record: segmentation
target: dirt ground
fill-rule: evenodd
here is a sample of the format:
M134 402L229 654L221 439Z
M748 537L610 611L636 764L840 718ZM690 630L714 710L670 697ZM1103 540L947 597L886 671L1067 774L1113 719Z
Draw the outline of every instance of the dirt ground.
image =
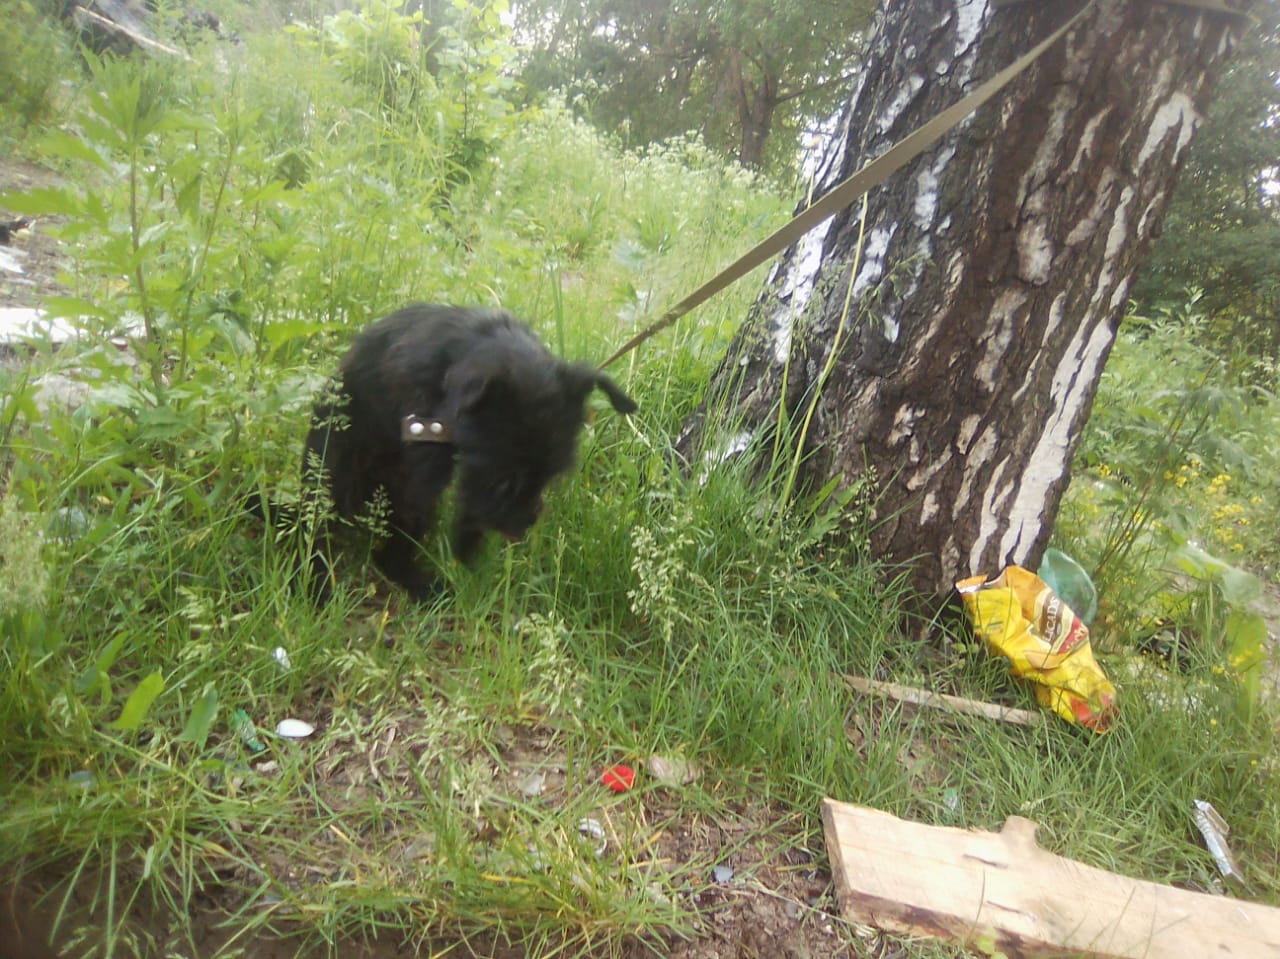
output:
M52 221L37 219L31 226L16 233L6 245L0 245L0 308L36 306L41 296L64 294L68 291L58 282L58 273L68 265L56 239L48 234L47 227L53 225ZM52 171L17 158L0 156L0 195L8 193L20 194L35 189L56 185L58 178ZM17 219L0 201L0 223Z
M855 930L837 919L828 873L809 852L776 841L777 825L763 820L780 815L779 809L745 810L723 829L695 821L665 837L656 855L704 857L709 849L754 830L769 840L748 840L734 851L735 877L721 884L708 875L705 885L686 894L699 917L691 939L647 936L615 940L592 954L619 959L822 959L892 959L898 949L872 929ZM334 955L356 959L407 959L419 956L491 957L497 959L558 954L553 943L544 944L535 952L526 946L497 940L491 935L456 936L414 929L412 938L386 931L377 939L346 940L310 949L289 935L289 923L275 923L280 935L239 938L222 925L246 897L229 886L221 890L207 887L191 909L197 949L195 953L177 933L175 917L138 908L125 933L143 956L212 956L221 948L242 959L318 959ZM0 955L10 959L43 959L92 953L102 921L90 907L88 891L75 894L53 945L47 939L63 895L42 896L55 877L44 873L0 886ZM577 944L568 954L579 955Z
M680 959L846 959L895 956L897 950L872 929L862 935L837 927L826 873L811 862L762 862L753 867L747 860L770 852L753 846L735 858L751 878L716 886L710 879L704 890L691 894L701 915L692 939L633 937L602 947L595 955L631 959L665 956ZM418 956L490 957L497 959L556 954L552 944L533 952L528 947L496 940L492 935L455 936L414 930L411 938L384 931L378 939L345 940L310 949L289 935L288 923L275 924L280 936L236 937L224 924L237 896L230 889L204 896L191 909L197 950L193 953L176 931L175 917L139 909L128 926L126 936L141 947L136 954L149 957L174 956L208 957L217 953L249 959L307 959L337 955L352 959L407 959ZM0 954L8 959L49 959L92 952L102 922L89 907L87 891L76 895L53 944L47 940L61 901L61 892L44 898L49 875L31 877L0 889ZM709 838L690 831L672 841L693 848ZM756 825L744 817L742 829ZM793 852L788 858L803 859L807 856ZM128 947L116 954L134 955Z

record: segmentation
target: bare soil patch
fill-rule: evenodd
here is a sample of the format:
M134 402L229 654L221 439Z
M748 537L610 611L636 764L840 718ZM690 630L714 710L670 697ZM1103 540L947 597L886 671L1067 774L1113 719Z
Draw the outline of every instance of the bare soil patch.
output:
M768 802L687 802L683 789L638 789L621 797L611 795L594 776L585 782L567 770L554 729L502 729L489 762L491 803L477 818L477 831L492 833L495 852L500 845L502 801L527 787L531 770L542 774L539 801L563 810L567 824L581 814L581 795L595 789L596 802L589 814L604 828L598 862L606 868L634 869L639 858L683 877L668 894L689 924L686 934L651 931L628 935L606 924L590 945L581 935L521 942L518 928L505 938L486 930L440 928L429 919L416 929L401 916L380 933L320 943L282 909L269 934L241 935L245 910L273 908L254 898L265 870L305 901L307 885L349 881L352 875L372 875L378 862L382 881L410 880L413 870L431 868L430 836L361 834L356 825L311 834L314 848L305 861L288 861L264 849L256 876L238 863L202 875L188 906L194 945L184 932L187 919L150 904L146 892L134 906L116 947L118 955L210 957L223 954L255 959L318 959L336 954L364 959L406 959L413 956L515 957L566 954L631 959L660 956L676 959L849 959L895 955L893 945L872 930L856 929L840 919L820 834L806 828L804 815ZM85 874L68 896L66 881L76 863L0 880L0 955L37 959L96 953L106 921L106 878ZM416 744L388 732L422 720L407 710L379 727L359 751L341 736L333 736L316 763L317 804L336 810L376 788L400 796L398 758L412 758ZM117 875L116 896L122 900L139 880L127 864ZM255 828L247 822L234 841L253 845ZM261 776L274 775L270 761L257 764ZM592 855L593 840L581 851L584 861ZM214 834L207 840L221 844L230 838Z
M42 296L66 294L67 290L59 281L59 274L69 266L69 258L56 239L49 235L46 228L56 224L56 218L35 218L31 226L14 234L7 245L0 247L0 307L35 307ZM19 158L0 157L0 194L21 194L36 189L55 186L61 181L57 172ZM0 221L15 217L0 201Z

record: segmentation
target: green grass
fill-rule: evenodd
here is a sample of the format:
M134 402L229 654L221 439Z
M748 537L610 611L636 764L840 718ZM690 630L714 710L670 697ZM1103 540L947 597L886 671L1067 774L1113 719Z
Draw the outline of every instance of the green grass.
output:
M901 588L865 549L865 530L834 526L828 504L802 496L780 508L775 484L751 482L735 462L683 476L671 446L756 288L747 280L614 369L642 409L626 420L602 408L582 439L579 466L552 491L546 517L522 545L490 548L474 571L457 569L440 544L427 544L451 589L433 608L415 608L379 581L358 541L345 555L337 600L319 613L289 590L290 551L241 510L251 491L292 492L310 399L355 328L411 298L502 304L529 320L554 349L572 358L600 357L785 216L788 201L690 143L630 154L554 107L518 114L494 101L482 127L464 126L429 91L475 80L474 96L500 98L474 71L386 90L310 33L249 34L243 47L198 50L191 70L102 63L75 108L77 137L27 134L24 148L74 173L65 192L4 201L69 216L63 238L77 254L73 301L48 304L106 333L127 313L147 319L135 367L89 347L37 354L30 372L2 371L0 762L0 875L48 893L41 909L80 954L121 956L238 948L260 936L281 936L306 955L376 938L468 943L481 953L511 941L532 954L618 954L635 937L655 949L706 928L711 867L724 862L800 903L800 865L825 860L817 804L828 795L923 821L995 830L1013 814L1037 819L1046 848L1135 876L1206 887L1214 869L1189 820L1192 799L1210 799L1233 826L1231 843L1256 897L1280 901L1280 817L1271 708L1243 693L1220 616L1227 576L1206 574L1199 643L1185 670L1131 672L1130 637L1105 620L1098 632L1103 665L1120 679L1122 720L1101 738L1053 721L1028 730L852 697L842 677L863 674L1026 706L1031 697L954 628L948 648L924 648L900 635ZM1100 410L1081 467L1148 461L1167 417L1133 429L1124 399ZM1239 405L1237 443L1257 469L1232 471L1232 497L1268 495L1275 400L1257 392ZM34 374L70 366L98 371L86 405L39 412ZM1088 562L1103 553L1089 531L1106 528L1075 489L1061 544ZM1170 368L1121 347L1107 389L1140 391ZM702 771L692 784L664 788L643 771L652 755L684 756ZM620 761L641 769L639 789L616 796L599 784L602 768ZM292 743L270 733L287 716L317 724L315 737ZM255 755L232 723L238 709L252 718L265 749ZM599 858L577 827L587 817L603 826L608 846ZM1153 575L1138 549L1128 550L1124 575ZM933 945L899 942L903 956L949 955ZM164 687L147 706L136 697L155 673ZM856 955L857 931L837 923L836 940ZM1262 538L1247 541L1245 556L1266 556ZM1202 476L1219 467L1201 443Z

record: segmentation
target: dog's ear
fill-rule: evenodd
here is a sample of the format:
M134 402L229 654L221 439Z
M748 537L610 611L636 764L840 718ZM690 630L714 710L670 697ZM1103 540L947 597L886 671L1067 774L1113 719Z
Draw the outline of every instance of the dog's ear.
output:
M465 368L461 366L456 366L445 375L445 389L450 407L456 412L475 412L481 405L500 400L507 389L507 384L503 377L492 370L479 368Z
M595 367L580 363L564 367L562 371L562 380L565 384L566 392L575 402L582 403L593 388L599 388L604 392L617 412L627 414L634 412L638 406L610 377Z
M496 381L491 376L476 374L463 379L457 383L453 392L457 407L461 410L475 410L490 395L494 392Z

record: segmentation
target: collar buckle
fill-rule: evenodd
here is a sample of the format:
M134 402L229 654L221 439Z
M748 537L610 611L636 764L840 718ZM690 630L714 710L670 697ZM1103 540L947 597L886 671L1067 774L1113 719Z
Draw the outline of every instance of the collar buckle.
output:
M446 425L440 420L421 417L415 414L410 414L403 417L401 421L401 441L407 443L432 443L448 445L452 443L452 434Z

